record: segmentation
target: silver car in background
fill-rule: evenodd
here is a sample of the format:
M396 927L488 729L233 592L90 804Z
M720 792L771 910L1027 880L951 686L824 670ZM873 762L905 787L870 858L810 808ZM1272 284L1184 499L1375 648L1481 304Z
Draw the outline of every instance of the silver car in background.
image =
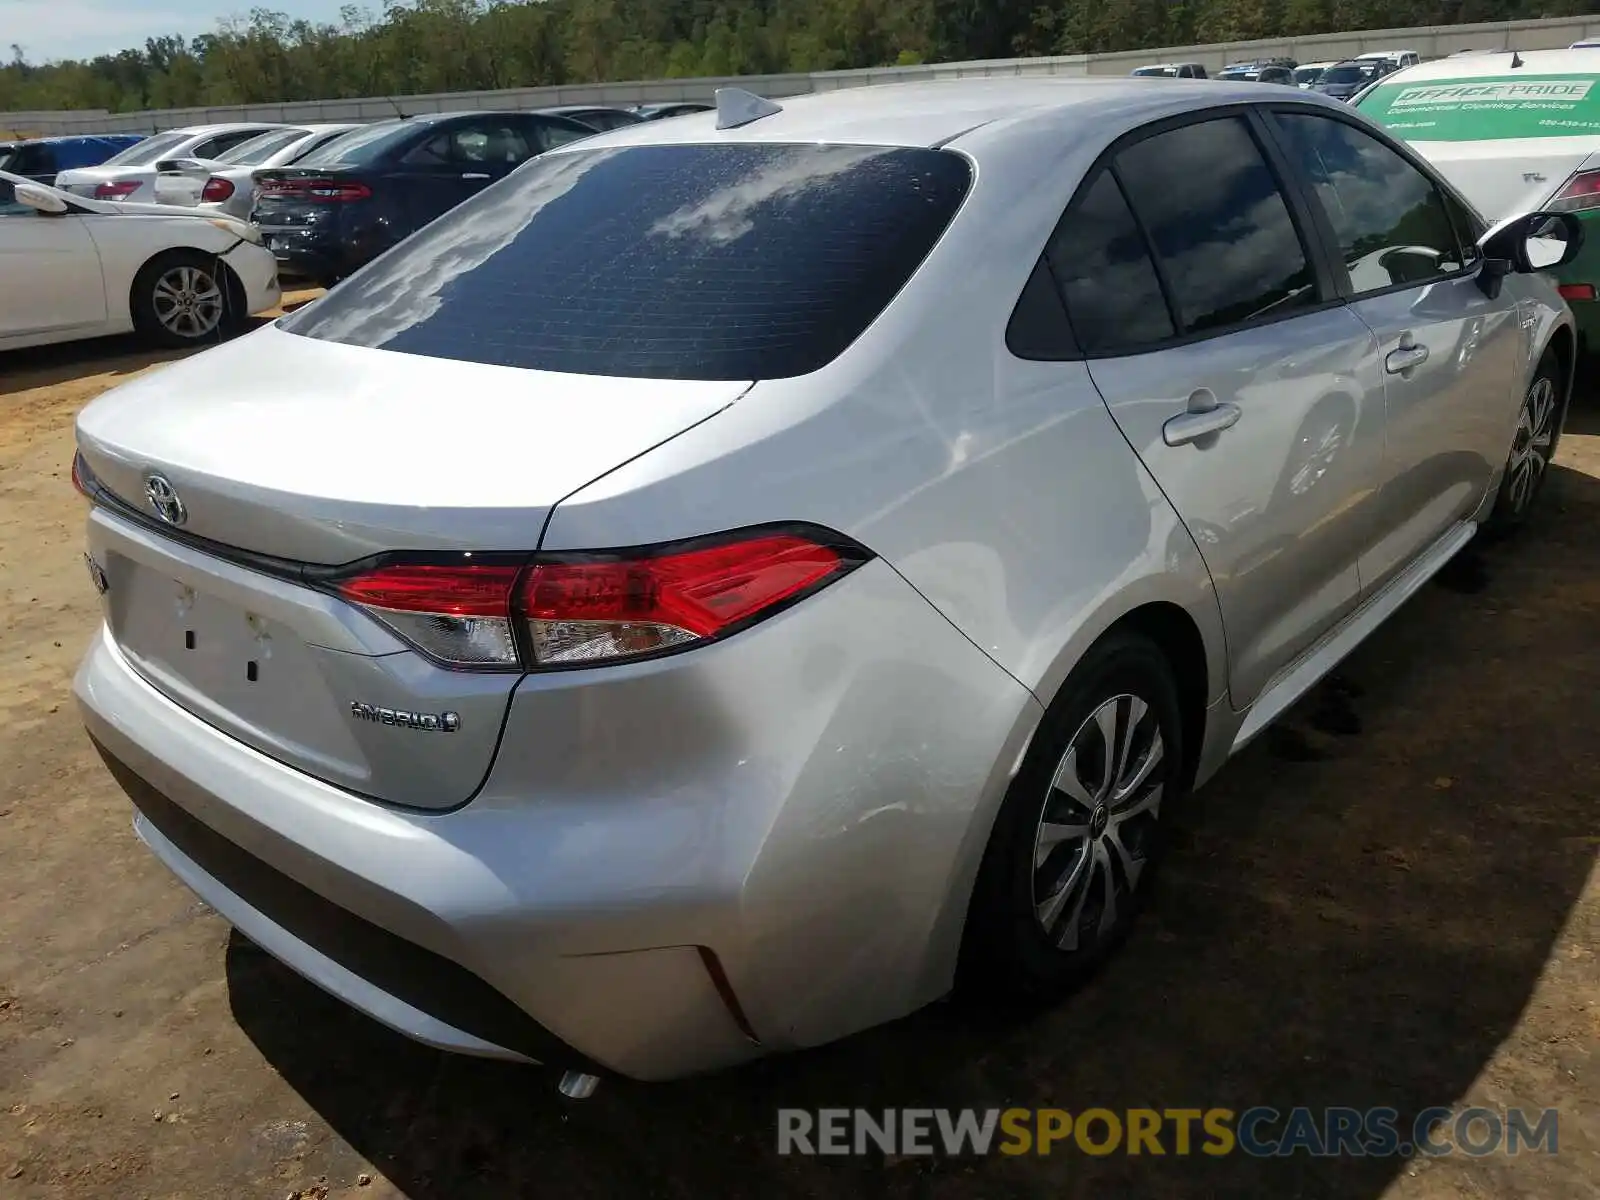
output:
M282 128L282 124L254 122L202 125L156 133L96 166L68 169L57 174L54 186L66 192L95 199L144 203L154 202L158 162L178 158L215 159L237 145L270 131Z
M253 170L291 165L347 132L366 127L357 123L322 123L271 130L243 142L215 158L184 157L160 160L154 187L156 203L193 207L249 221L253 200Z
M1118 945L1147 891L1168 814L1486 527L1510 530L1527 516L1561 432L1575 357L1570 315L1540 268L1573 252L1582 235L1570 216L1534 214L1493 230L1424 163L1345 105L1308 93L1221 82L1013 79L863 87L774 102L726 89L715 112L628 127L543 154L275 326L108 392L80 414L75 480L89 498L88 553L106 618L75 680L86 726L135 804L138 833L172 871L256 943L358 1009L427 1044L477 1055L564 1065L577 1095L605 1071L655 1081L838 1038L957 992L1041 999L1063 995Z

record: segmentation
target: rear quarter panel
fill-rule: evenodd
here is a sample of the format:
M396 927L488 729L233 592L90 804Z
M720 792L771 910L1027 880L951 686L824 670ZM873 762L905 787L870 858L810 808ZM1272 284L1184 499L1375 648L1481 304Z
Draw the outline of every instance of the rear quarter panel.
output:
M1220 621L1206 570L1191 539L1120 434L1082 364L1019 360L1005 348L1005 327L1028 274L1088 163L1119 130L1112 112L1101 135L1085 138L1081 126L994 139L982 148L971 193L957 219L908 286L859 340L835 362L810 376L760 383L730 410L581 490L555 509L542 546L567 549L648 543L766 521L809 520L850 533L886 559L952 623L1046 703L1079 656L1108 625L1140 603L1162 599L1183 606L1203 635L1209 654L1207 698L1221 695L1225 678Z

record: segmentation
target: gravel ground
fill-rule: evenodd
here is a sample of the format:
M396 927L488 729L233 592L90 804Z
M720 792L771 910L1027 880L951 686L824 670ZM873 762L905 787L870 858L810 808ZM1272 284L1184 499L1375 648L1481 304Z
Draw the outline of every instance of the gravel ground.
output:
M90 397L160 360L121 340L0 356L0 953L0 1195L20 1197L505 1197L554 1188L573 1196L1000 1196L1534 1197L1556 1200L1600 1195L1600 974L1596 967L1600 653L1600 401L1575 411L1535 529L1422 593L1349 663L1356 733L1279 732L1239 757L1178 818L1177 845L1152 906L1124 953L1086 990L1047 1014L982 1024L940 1007L836 1046L674 1086L608 1083L587 1103L561 1101L550 1074L443 1056L413 1045L338 1005L251 947L186 892L135 842L126 805L83 737L69 694L70 675L98 619L80 557L80 502L68 483L72 416ZM1048 1157L806 1159L775 1154L778 1107L1252 1107L1389 1105L1408 1116L1431 1105L1560 1108L1559 1153L1473 1159L1089 1156L1063 1148Z

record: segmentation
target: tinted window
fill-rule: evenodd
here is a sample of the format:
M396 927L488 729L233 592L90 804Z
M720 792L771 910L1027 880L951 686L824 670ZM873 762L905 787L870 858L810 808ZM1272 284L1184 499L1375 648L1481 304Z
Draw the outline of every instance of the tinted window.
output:
M280 324L290 332L333 341L435 357L555 371L632 377L741 380L794 376L817 370L845 349L895 296L954 216L971 182L968 161L953 153L923 149L812 145L723 144L580 150L544 156L426 227L399 248Z
M1376 68L1368 64L1356 65L1352 64L1332 67L1325 72L1317 82L1324 84L1350 84L1362 82L1376 73Z
M1392 149L1356 127L1318 114L1279 115L1287 150L1310 179L1317 199L1330 220L1355 291L1359 294L1443 276L1461 269L1461 256L1442 196L1431 180Z
M1314 274L1277 183L1243 119L1229 118L1189 125L1142 140L1118 155L1117 170L1133 206L1149 233L1186 332L1210 330L1316 302Z
M577 121L541 118L534 121L534 135L539 144L535 152L541 152L563 146L593 135L592 129Z
M21 145L14 153L7 169L15 174L29 176L52 174L56 171L56 157L53 147L44 143L35 143Z
M303 167L324 167L344 164L360 166L372 165L384 159L393 151L425 133L428 126L395 120L376 124L348 132L336 138L298 160L295 165Z
M533 153L522 131L508 122L485 121L459 125L442 131L407 152L402 161L409 166L461 167L469 169L476 166L513 165L522 162Z
M233 148L260 135L262 131L258 129L248 130L220 134L197 145L190 151L188 156L200 159L214 159Z
M1173 336L1174 330L1147 247L1114 176L1105 170L1073 204L1045 254L1062 289L1074 333L1086 353L1101 353L1131 348Z

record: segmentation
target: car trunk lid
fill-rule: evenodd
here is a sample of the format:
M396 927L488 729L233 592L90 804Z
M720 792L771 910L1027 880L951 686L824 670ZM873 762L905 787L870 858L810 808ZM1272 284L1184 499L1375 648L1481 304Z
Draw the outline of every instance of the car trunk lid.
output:
M1416 142L1413 147L1432 164L1493 222L1541 207L1557 193L1573 173L1595 158L1596 138L1592 137L1543 137L1473 141Z
M252 747L326 781L379 800L421 808L449 808L470 799L491 762L516 672L460 670L439 664L323 583L328 567L391 552L532 552L552 506L576 489L726 407L748 383L668 381L565 375L439 360L324 342L268 329L108 392L79 415L78 440L84 466L100 499L90 523L90 552L112 639L133 667L169 699Z

